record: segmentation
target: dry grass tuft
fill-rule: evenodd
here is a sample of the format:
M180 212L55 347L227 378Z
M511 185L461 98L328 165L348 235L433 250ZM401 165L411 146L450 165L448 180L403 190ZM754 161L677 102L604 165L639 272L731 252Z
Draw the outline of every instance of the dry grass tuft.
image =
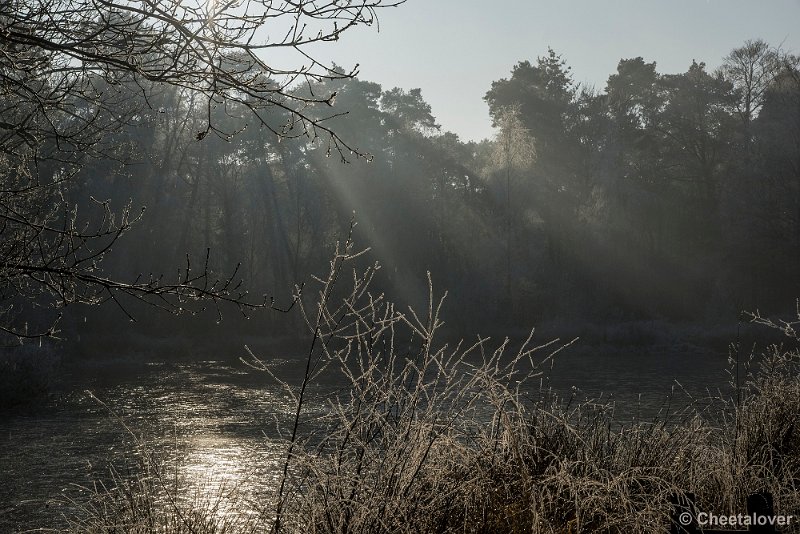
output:
M378 265L355 271L345 291L338 282L358 258L349 240L337 251L313 305L297 298L312 337L301 384L284 384L297 409L287 433L285 460L272 502L263 503L264 514L258 519L215 519L213 511L180 502L153 464L145 462L134 479L117 476L113 488L97 488L80 527L85 532L189 532L396 533L503 532L567 533L584 532L625 533L668 532L671 496L693 491L705 509L719 514L744 512L746 495L766 488L775 495L776 513L800 515L800 353L773 347L740 391L738 402L719 399L712 417L683 412L676 423L667 418L646 424L621 425L614 420L612 406L563 400L534 386L534 378L563 346L555 342L535 347L530 336L519 350L510 350L508 340L493 348L481 337L471 344L438 344L443 297L436 297L431 287L428 309L402 311L368 289ZM345 387L327 397L328 411L320 418L308 409L308 396L316 381L338 375ZM270 364L251 355L247 363L275 377Z

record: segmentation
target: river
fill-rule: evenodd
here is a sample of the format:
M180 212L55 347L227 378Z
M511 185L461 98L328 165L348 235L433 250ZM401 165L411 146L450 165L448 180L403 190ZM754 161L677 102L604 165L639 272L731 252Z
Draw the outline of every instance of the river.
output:
M67 499L84 500L93 481L107 479L109 464L125 466L135 435L163 460L169 473L177 467L179 488L200 495L217 495L222 488L236 488L238 497L256 504L263 501L274 481L283 453L276 431L276 420L289 421L294 407L288 395L264 374L250 369L235 358L171 363L133 359L75 365L63 379L56 394L44 404L0 415L0 533L66 526L64 517L76 512ZM712 352L682 351L671 353L628 349L614 353L577 350L561 353L543 383L566 397L576 392L583 398L599 398L616 402L616 414L621 420L662 418L666 405L673 409L721 390L729 395L726 355ZM311 409L322 410L322 403L311 400ZM295 372L288 380L300 380Z

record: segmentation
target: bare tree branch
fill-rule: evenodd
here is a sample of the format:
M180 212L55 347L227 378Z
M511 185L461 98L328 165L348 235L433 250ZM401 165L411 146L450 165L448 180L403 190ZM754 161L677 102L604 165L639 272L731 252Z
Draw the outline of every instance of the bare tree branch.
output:
M280 139L300 137L327 144L329 150L365 156L349 146L329 125L329 120L341 114L330 111L335 94L315 95L306 89L323 81L354 77L356 70L344 71L315 58L319 44L334 41L357 25L373 25L377 8L399 5L403 0L12 0L0 2L0 305L0 331L21 338L55 335L55 325L33 332L21 308L62 308L73 303L96 304L112 300L132 320L125 301L133 298L173 313L196 313L208 306L231 305L245 315L249 310L274 307L267 297L250 298L237 276L238 266L228 275L217 275L210 270L209 255L198 269L189 260L173 280L149 274L127 283L106 275L101 267L106 255L142 216L128 205L113 210L108 201L95 201L87 213L79 213L73 195L80 168L93 159L125 161L127 151L113 134L132 124L141 124L162 93L171 88L191 94L193 110L203 110L194 137L200 141L210 133L226 139L251 126L266 129Z

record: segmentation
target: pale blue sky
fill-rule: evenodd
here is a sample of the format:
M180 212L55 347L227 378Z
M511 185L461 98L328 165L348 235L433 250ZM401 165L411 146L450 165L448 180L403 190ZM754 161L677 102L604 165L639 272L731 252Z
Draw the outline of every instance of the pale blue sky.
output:
M728 52L748 39L760 38L795 52L800 52L800 0L527 0L409 0L400 7L380 11L380 33L372 28L357 28L332 45L326 44L325 54L347 68L360 63L361 78L380 83L387 89L397 86L407 89L419 86L443 128L457 133L464 139L480 139L492 135L487 107L482 98L494 80L508 76L514 64L521 60L534 60L550 46L563 55L571 67L575 81L592 84L601 89L621 58L642 56L648 61L656 61L661 73L685 72L693 59L706 62L713 69Z

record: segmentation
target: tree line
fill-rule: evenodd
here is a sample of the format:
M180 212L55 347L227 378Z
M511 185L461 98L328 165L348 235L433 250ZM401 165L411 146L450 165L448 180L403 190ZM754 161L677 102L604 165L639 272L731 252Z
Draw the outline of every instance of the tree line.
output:
M451 322L470 327L526 327L545 320L615 321L658 318L699 321L734 320L740 310L785 310L800 293L800 79L797 58L758 39L733 50L715 71L695 60L683 74L665 74L641 57L621 60L602 89L575 84L568 63L552 49L535 60L518 62L508 77L489 83L485 98L496 129L495 138L478 142L464 141L439 126L420 90L386 89L378 84L346 75L309 80L293 89L297 101L326 95L323 106L303 110L305 120L336 132L337 138L276 136L264 124L292 124L292 113L278 106L261 109L259 121L253 121L246 98L220 103L200 97L189 88L152 82L145 101L132 83L125 95L126 124L105 135L106 157L88 160L61 193L82 214L129 204L133 229L116 242L103 267L111 276L132 279L152 273L172 273L179 267L200 265L212 272L233 272L253 296L265 294L290 305L292 288L325 269L330 249L356 219L356 239L383 265L378 288L411 303L425 301L429 271L437 287L448 290ZM54 180L63 167L38 168Z

